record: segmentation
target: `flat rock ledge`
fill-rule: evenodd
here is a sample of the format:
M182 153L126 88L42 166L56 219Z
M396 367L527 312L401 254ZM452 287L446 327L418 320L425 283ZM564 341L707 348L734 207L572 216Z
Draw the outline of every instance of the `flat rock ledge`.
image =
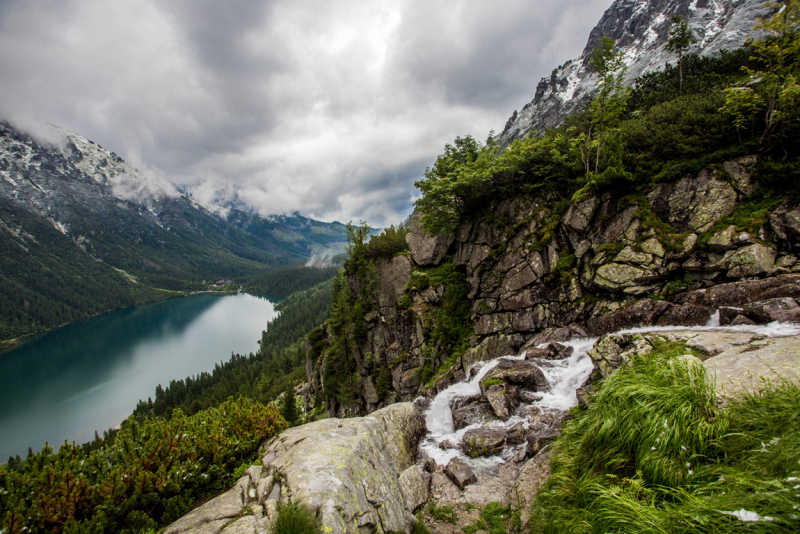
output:
M411 403L397 403L362 418L322 420L287 430L261 446L263 466L252 466L232 489L191 512L168 527L163 534L182 534L186 532L208 534L253 534L271 531L271 522L275 520L278 503L301 502L316 514L326 534L408 532L415 521L414 512L428 500L431 475L415 463L418 444L425 431L424 418Z

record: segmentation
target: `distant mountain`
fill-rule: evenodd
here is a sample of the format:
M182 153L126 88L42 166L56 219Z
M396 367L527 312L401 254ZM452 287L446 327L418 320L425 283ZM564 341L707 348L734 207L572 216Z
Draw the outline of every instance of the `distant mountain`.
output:
M581 110L595 93L597 80L588 67L589 59L602 37L610 37L616 41L616 49L623 52L628 69L626 79L629 85L640 75L663 69L667 62L676 62L676 56L664 50L672 14L680 15L688 22L698 40L691 52L706 56L719 55L721 51L740 48L748 38L755 37L751 34L759 18L770 13L761 0L615 0L592 31L582 55L554 69L550 76L542 79L537 87L534 99L519 112L514 112L497 138L503 147L530 133L541 133L546 129L556 127L567 117Z
M60 129L54 130L62 140L52 145L36 139L0 121L0 247L0 341L45 329L108 310L170 295L170 291L201 289L211 280L258 275L274 267L307 259L314 255L340 253L346 238L345 225L314 221L298 215L266 218L231 210L225 219L193 201L169 182L140 173L115 155L89 140Z

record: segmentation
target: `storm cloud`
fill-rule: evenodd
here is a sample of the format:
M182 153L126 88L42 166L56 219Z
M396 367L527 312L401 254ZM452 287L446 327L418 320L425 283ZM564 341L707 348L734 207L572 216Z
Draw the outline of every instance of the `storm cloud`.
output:
M491 130L501 130L509 115L532 99L538 80L560 64L580 54L590 31L612 0L499 0L494 2L393 0L168 0L0 0L0 115L26 128L46 121L98 142L142 170L186 186L202 204L237 198L263 214L298 212L321 220L365 220L378 227L399 222L410 213L415 192L413 184L454 136L470 133L483 141Z

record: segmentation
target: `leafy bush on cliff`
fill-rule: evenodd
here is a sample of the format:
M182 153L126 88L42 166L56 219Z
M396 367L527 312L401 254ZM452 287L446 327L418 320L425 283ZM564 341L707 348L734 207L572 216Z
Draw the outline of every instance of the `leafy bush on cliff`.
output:
M702 366L679 356L687 351L683 346L663 346L658 354L633 358L632 364L608 377L587 410L580 411L564 427L554 446L553 475L540 489L533 507L530 531L539 533L652 532L674 533L721 532L797 532L800 520L796 511L800 503L796 488L800 474L800 437L795 430L800 426L800 387L789 383L771 386L758 393L740 395L729 402L726 408L720 407Z
M176 410L171 420L147 419L140 423L130 418L112 441L92 451L66 443L56 452L47 445L41 452L30 455L19 469L0 473L0 524L5 534L28 532L119 532L126 529L143 530L168 524L189 511L196 500L231 485L231 476L238 464L250 459L262 441L288 427L275 409L241 398L228 401L218 407L187 416Z

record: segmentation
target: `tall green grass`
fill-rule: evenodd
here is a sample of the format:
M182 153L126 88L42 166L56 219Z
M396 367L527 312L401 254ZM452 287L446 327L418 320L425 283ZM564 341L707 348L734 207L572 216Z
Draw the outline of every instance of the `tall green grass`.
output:
M275 534L321 534L321 530L313 513L307 507L300 503L278 504L278 516L274 523L272 532Z
M800 387L789 382L766 386L760 392L740 394L721 408L702 366L696 360L679 357L687 351L680 345L662 345L650 356L638 357L606 380L591 405L566 424L555 446L552 476L538 492L529 526L534 533L691 533L750 532L779 533L800 531Z

